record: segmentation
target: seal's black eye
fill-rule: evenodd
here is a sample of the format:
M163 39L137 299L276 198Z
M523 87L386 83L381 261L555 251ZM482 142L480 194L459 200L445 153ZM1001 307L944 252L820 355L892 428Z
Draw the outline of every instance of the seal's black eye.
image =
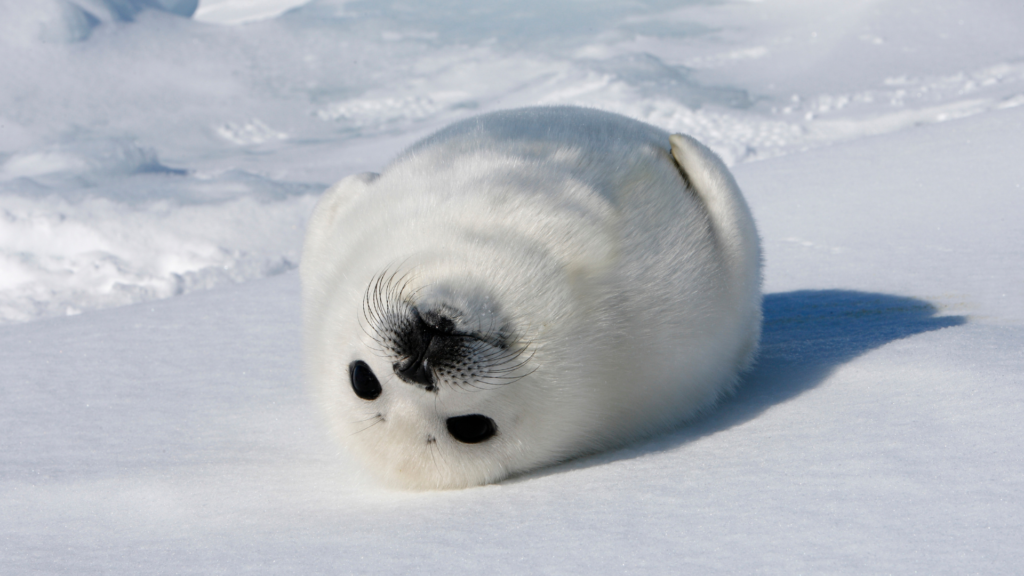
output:
M497 428L495 422L491 419L485 416L478 414L467 415L449 418L446 423L448 430L453 437L460 442L472 444L482 442L487 440L496 434Z
M352 387L357 396L366 400L374 400L381 394L382 390L380 383L368 365L363 361L360 360L350 363L350 379Z

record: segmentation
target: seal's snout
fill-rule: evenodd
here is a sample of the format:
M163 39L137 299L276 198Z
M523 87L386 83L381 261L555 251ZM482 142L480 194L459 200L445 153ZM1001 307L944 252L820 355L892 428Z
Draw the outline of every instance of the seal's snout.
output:
M400 339L403 344L405 359L394 363L393 368L400 379L408 383L423 387L427 391L436 391L434 367L456 354L459 347L454 332L454 322L449 318L433 311L422 315L413 307L414 321L409 323Z
M428 391L432 391L435 389L433 375L427 358L412 358L402 362L395 362L394 369L399 378L406 382L424 387Z

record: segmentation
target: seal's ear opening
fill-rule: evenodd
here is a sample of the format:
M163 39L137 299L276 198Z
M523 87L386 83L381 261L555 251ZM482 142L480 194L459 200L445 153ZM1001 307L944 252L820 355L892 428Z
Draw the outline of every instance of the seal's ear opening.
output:
M372 183L379 178L380 174L367 172L348 176L325 191L320 198L308 222L304 248L304 254L314 254L319 252L319 248L326 239L330 237L334 222L347 210L352 201L366 191Z

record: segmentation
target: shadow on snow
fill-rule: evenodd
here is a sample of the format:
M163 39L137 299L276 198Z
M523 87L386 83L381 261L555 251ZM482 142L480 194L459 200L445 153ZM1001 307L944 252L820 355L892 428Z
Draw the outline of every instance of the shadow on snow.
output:
M938 309L928 302L903 296L842 290L804 290L766 295L764 299L764 324L760 352L755 367L742 378L735 394L723 400L712 411L685 424L678 429L612 452L594 455L537 473L539 475L574 468L582 468L669 449L698 438L724 430L752 419L773 406L788 401L820 384L839 366L887 343L921 333L964 324L967 320L962 316L937 316Z

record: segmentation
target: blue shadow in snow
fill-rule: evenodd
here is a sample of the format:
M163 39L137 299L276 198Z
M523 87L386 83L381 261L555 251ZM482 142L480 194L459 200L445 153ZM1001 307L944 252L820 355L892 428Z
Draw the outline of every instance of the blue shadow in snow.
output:
M893 341L926 332L964 324L967 318L961 316L936 316L938 310L930 303L909 297L844 290L804 290L766 295L764 299L764 325L760 352L755 368L744 376L734 395L725 399L713 410L673 431L612 452L594 455L558 466L551 471L591 466L665 450L753 419L770 407L787 401L820 384L840 365Z
M755 368L743 378L734 396L724 401L716 411L701 419L702 427L712 426L708 432L724 429L754 417L773 405L787 401L823 382L829 374L844 363L893 341L922 333L965 324L964 316L937 316L938 309L928 302L910 297L842 290L806 290L766 295L764 302L764 324L761 349Z

